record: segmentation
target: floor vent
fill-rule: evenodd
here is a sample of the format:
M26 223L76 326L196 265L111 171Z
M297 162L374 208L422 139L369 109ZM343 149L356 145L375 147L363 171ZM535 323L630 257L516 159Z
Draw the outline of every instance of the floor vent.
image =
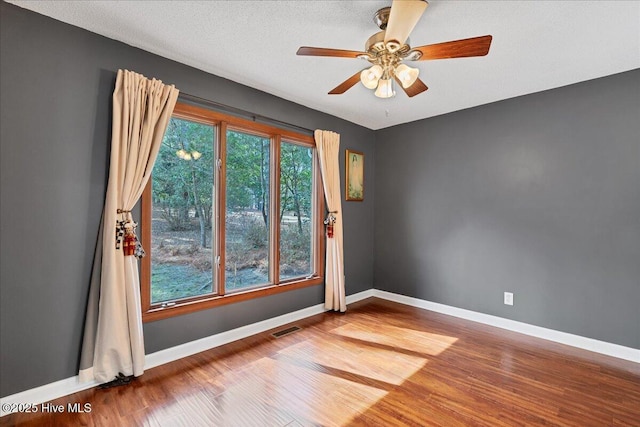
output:
M297 326L293 326L273 333L271 335L276 338L279 338L297 331L301 329L301 328Z

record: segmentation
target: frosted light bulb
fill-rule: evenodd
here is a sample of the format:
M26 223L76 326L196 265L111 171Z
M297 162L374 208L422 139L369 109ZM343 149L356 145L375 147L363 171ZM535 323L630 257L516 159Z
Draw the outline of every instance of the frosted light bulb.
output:
M383 72L382 67L378 65L374 65L367 69L366 69L361 72L360 77L362 84L369 89L374 89L378 86L378 82Z
M380 98L390 98L395 95L395 91L393 90L392 81L391 79L380 79L377 90L375 91L375 95Z
M413 85L416 81L418 77L419 73L419 69L410 67L405 64L401 64L396 67L395 72L396 77L399 79L403 87L407 88Z

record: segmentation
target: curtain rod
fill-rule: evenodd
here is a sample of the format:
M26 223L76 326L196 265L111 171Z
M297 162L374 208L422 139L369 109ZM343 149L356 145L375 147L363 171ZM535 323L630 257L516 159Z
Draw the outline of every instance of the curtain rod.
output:
M264 122L276 124L301 131L313 135L314 131L297 125L285 122L280 120L257 114L238 108L217 102L197 96L189 94L181 91L179 95L179 100L181 99L185 101L192 102L208 106L234 114L251 118L254 122L259 120Z

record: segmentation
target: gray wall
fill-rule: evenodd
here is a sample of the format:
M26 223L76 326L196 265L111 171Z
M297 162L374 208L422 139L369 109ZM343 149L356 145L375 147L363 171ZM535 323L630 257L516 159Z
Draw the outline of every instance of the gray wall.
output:
M363 203L345 203L345 264L347 295L371 288L373 283L373 250L374 132L336 118L33 13L2 2L0 6L0 198L0 380L0 395L5 396L76 375L92 258L105 191L110 140L111 97L117 69L130 69L175 85L184 92L310 129L330 129L341 133L342 159L345 147L362 151L367 155L367 200ZM320 303L324 297L321 285L300 290L145 324L145 345L149 353Z
M337 130L342 136L342 147L365 152L367 158L365 202L343 202L345 228L345 267L348 295L374 287L625 345L640 349L640 184L639 70L376 132L1 2L0 11L0 396L4 396L76 375L92 257L105 190L110 137L111 96L117 68L126 68L175 84L181 91L304 127ZM322 286L318 286L145 324L146 349L149 353L322 302ZM502 291L515 292L515 306L502 306Z
M376 133L376 195L374 288L468 309L640 349L640 136L640 70L633 71L382 130ZM514 292L515 306L503 305L503 291Z

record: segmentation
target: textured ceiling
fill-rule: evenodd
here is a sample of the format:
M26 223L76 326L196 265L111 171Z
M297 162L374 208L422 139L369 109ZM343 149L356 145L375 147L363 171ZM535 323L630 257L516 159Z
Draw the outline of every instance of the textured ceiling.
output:
M363 51L365 40L379 29L371 22L375 10L390 5L391 1L36 1L9 0L14 4L108 37L373 129L378 129L471 107L634 69L640 68L640 1L486 1L433 0L411 35L411 45L416 46L489 34L494 35L491 49L487 57L414 62L429 90L411 99L399 90L395 98L383 100L359 84L342 95L327 95L328 91L367 65L366 60L295 56L297 49L301 45Z

